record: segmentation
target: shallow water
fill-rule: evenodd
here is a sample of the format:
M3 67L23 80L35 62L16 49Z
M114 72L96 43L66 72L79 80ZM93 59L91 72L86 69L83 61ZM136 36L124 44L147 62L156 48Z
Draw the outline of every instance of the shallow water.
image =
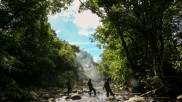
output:
M133 93L130 93L126 91L122 90L118 95L117 92L114 99L112 96L106 97L106 94L104 90L103 91L101 87L96 87L97 93L97 95L95 96L92 94L91 98L88 93L83 93L78 95L82 97L80 98L82 99L78 100L67 99L65 98L69 96L64 96L54 99L52 98L47 101L50 102L123 102L133 96L137 94ZM145 100L147 100L147 102L181 102L179 101L178 101L174 99L172 99L168 97L154 97L156 98L150 97L145 97Z
M48 102L107 102L105 101L110 102L116 102L117 100L118 99L111 97L113 96L106 97L106 94L104 90L103 91L101 87L97 87L95 88L97 91L97 95L95 96L92 94L91 98L88 93L83 93L78 95L82 97L80 98L82 99L78 100L67 99L65 98L69 96L63 96L59 98L55 99L51 98L51 100L50 98ZM120 98L118 97L122 98L122 96L118 96L118 95L115 97Z

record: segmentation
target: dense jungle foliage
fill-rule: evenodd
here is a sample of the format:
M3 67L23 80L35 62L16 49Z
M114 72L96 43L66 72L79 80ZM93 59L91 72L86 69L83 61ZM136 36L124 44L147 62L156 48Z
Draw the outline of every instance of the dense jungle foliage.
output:
M48 15L58 12L62 9L66 8L72 1L56 0L0 0L0 46L1 44L0 51L0 101L13 100L24 97L26 90L23 88L32 87L48 87L52 86L63 87L67 79L77 80L76 79L76 73L77 66L75 65L73 60L76 56L76 52L79 52L79 48L77 46L71 45L64 41L57 38L54 30L52 30L50 25L48 22Z
M80 7L80 12L84 10L90 9L94 13L101 17L101 21L103 25L97 28L97 32L93 36L92 41L99 41L100 45L105 49L102 55L102 60L100 64L101 70L106 75L120 82L122 86L136 88L138 85L137 89L142 90L153 90L150 94L164 95L169 96L174 96L182 92L182 45L182 4L181 0L88 0L84 2L80 1L82 4ZM132 86L131 81L134 80L138 82L137 85Z
M149 94L153 94L169 96L175 96L182 93L182 32L182 2L179 0L87 0L84 2L80 1L82 4L80 7L80 12L88 9L99 16L101 18L102 26L98 27L96 32L93 36L91 40L100 42L98 46L105 48L102 56L102 61L96 66L100 66L100 71L102 71L106 77L110 77L122 86L127 88L131 87L138 91L143 91L154 90ZM78 76L76 72L79 66L81 65L75 64L76 52L79 52L79 48L64 41L57 38L54 30L52 30L48 20L48 15L57 13L67 8L73 0L0 0L0 82L0 101L20 99L24 98L26 101L26 87L63 87L66 80L62 79L70 79L77 80ZM133 80L138 84L132 85Z

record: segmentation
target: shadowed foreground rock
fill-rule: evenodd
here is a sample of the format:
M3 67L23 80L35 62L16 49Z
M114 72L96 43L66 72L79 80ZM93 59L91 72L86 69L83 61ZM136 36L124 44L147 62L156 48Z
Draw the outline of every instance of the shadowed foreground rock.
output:
M80 94L79 96L78 93L76 93L72 95L71 98L73 100L80 100L81 98Z

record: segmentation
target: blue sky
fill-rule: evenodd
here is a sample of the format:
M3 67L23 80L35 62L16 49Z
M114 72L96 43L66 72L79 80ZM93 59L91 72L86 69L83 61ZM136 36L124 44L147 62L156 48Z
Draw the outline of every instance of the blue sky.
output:
M79 6L80 4L79 0L74 0L70 7L68 7L68 9L54 15L49 15L49 21L51 24L52 30L53 28L56 32L58 37L72 44L79 46L81 50L82 50L86 51L92 55L95 61L99 61L100 59L99 55L103 52L103 50L96 47L96 43L91 43L91 41L89 39L93 33L94 33L96 28L102 24L99 22L100 18L96 16L97 15L91 13L91 11L84 11L80 13L78 13Z

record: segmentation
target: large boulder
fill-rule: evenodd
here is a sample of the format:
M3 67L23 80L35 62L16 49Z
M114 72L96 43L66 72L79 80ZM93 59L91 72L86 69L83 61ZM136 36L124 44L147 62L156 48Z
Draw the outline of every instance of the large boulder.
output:
M80 94L79 96L78 93L76 93L72 95L71 98L73 100L80 100L81 98Z
M132 96L129 100L123 101L126 102L148 102L143 98L145 97L141 97L136 95L133 97Z

